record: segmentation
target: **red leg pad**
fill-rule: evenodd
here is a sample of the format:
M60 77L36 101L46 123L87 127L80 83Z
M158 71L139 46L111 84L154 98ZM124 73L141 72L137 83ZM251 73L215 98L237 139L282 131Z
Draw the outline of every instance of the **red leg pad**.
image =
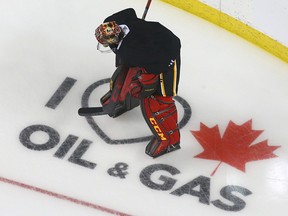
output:
M141 100L141 107L142 113L150 129L155 137L148 145L146 149L146 153L153 157L156 157L174 150L176 145L179 150L180 136L177 121L177 111L174 100L170 97L156 96L152 96L154 97L149 97Z

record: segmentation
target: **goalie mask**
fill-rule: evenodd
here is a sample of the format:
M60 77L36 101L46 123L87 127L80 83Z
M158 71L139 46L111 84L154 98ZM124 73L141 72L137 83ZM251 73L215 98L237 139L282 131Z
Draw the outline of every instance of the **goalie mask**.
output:
M95 36L98 42L104 46L105 47L107 47L112 44L116 44L119 43L120 39L121 29L116 23L115 21L110 21L112 22L106 22L100 25L95 31Z

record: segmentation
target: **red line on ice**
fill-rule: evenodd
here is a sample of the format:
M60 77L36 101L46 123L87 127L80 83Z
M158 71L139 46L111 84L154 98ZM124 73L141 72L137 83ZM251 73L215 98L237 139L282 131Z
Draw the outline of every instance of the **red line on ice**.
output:
M43 189L29 185L19 182L12 180L6 178L0 177L0 181L6 183L33 191L43 194L47 195L63 200L69 201L83 206L88 207L104 212L120 216L129 216L128 214L122 213L118 211L103 207L99 205L80 200L67 196L53 192Z

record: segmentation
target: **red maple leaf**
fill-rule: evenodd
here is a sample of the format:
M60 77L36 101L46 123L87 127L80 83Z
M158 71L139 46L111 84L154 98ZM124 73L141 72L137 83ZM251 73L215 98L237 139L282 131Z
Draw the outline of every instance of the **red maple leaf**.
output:
M202 123L200 123L200 131L190 131L204 149L203 152L195 156L195 158L209 159L214 160L220 161L219 165L216 168L212 173L211 176L213 176L222 162L224 162L244 172L245 172L245 166L247 162L277 157L279 157L272 152L281 146L268 146L268 141L266 140L260 142L256 144L251 145L252 143L263 131L259 130L252 130L252 120L250 120L245 123L241 125L237 125L231 121L229 123L222 137L221 137L219 129L217 125L211 128L207 127Z

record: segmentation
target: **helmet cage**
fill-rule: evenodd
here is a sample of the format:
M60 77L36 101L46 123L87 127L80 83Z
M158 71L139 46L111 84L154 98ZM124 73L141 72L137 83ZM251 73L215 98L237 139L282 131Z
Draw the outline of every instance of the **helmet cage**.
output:
M109 46L109 44L119 43L119 36L121 32L121 28L117 25L115 21L110 21L112 22L106 22L100 25L95 31L95 36L98 42L102 44L104 46Z

